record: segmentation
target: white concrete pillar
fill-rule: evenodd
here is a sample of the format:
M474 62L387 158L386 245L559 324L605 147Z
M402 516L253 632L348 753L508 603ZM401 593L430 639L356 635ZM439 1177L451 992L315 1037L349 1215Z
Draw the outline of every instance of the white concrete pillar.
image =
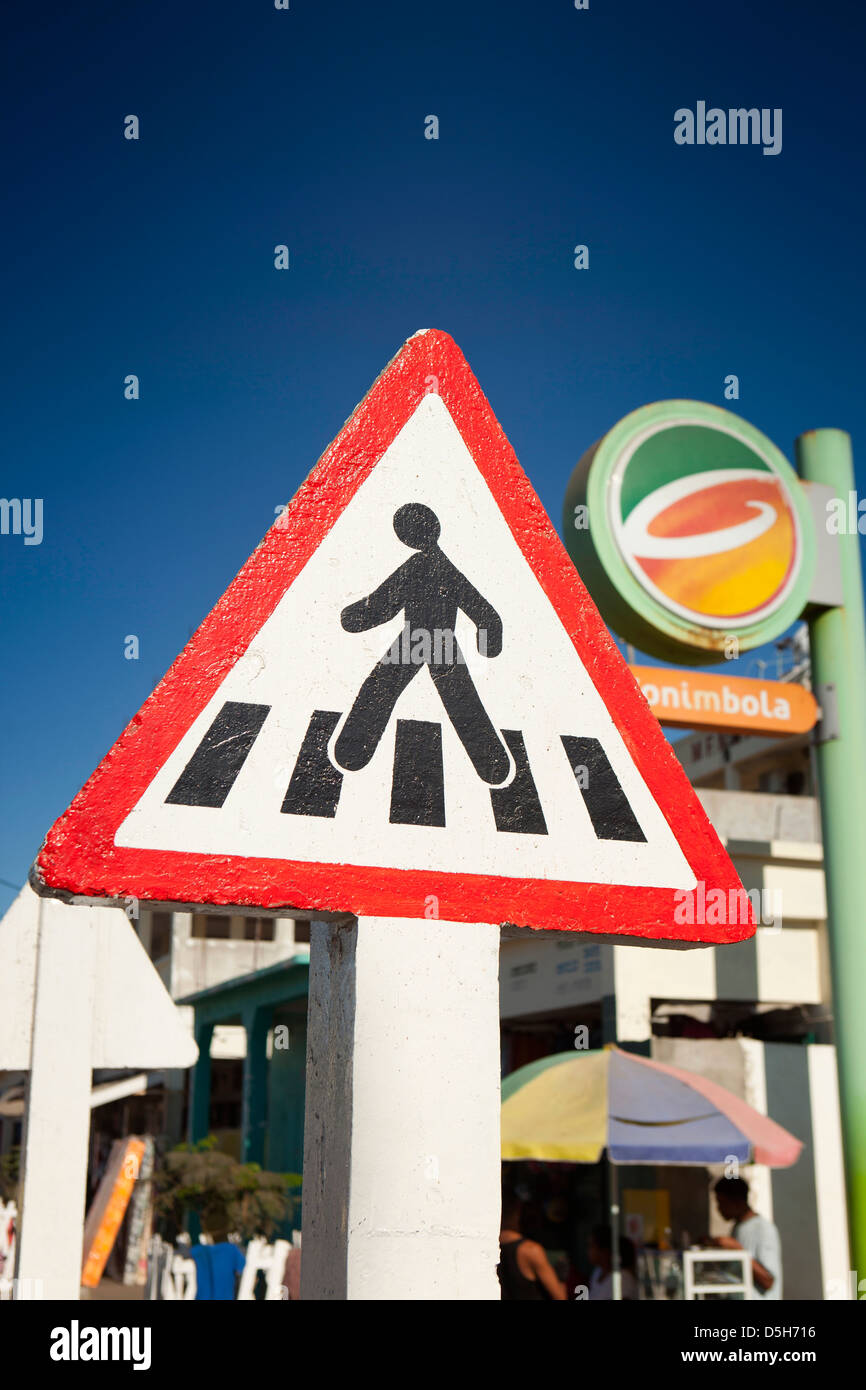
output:
M851 1278L840 1110L835 1048L827 1044L811 1044L807 1049L815 1180L821 1262L825 1299L861 1300L866 1293L866 1271ZM800 1161L809 1161L805 1154Z
M764 1116L769 1113L767 1090L765 1043L761 1040L742 1037L737 1040L743 1054L744 1099ZM753 1164L745 1166L742 1176L749 1183L751 1208L769 1220L773 1220L773 1203L771 1169L765 1165Z
M49 900L40 900L30 1067L24 1141L24 1166L15 1296L21 1299L78 1300L80 1292L90 1113L96 937L94 914L87 908L70 909Z
M642 948L614 945L612 949L616 1023L616 1041L621 1042L645 1042L652 1037L652 1015L651 995L647 987L646 974L642 969L643 959L649 948Z
M499 926L435 920L364 918L345 927L314 921L311 932L304 1171L302 1298L309 1300L498 1300L497 1276L500 1187Z

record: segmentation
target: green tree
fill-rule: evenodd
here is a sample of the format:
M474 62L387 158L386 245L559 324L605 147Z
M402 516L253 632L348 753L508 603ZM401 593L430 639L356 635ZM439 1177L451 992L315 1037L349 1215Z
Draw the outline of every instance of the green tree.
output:
M197 1213L203 1232L220 1241L235 1232L245 1241L255 1236L271 1237L279 1226L293 1218L300 1192L301 1175L266 1172L256 1163L241 1164L229 1155L215 1150L216 1138L210 1136L194 1145L182 1144L165 1154L157 1163L154 1174L155 1210L171 1240L185 1228L188 1212Z
M21 1146L14 1146L8 1150L6 1154L0 1157L0 1201L7 1202L12 1201L19 1202L19 1189L21 1178Z

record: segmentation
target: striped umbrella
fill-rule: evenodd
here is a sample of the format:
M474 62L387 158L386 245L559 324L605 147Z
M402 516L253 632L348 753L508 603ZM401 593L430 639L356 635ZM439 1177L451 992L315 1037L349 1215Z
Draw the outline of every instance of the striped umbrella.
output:
M725 1162L732 1158L778 1167L791 1166L804 1147L793 1135L719 1084L700 1075L610 1046L598 1051L574 1051L553 1055L518 1069L502 1081L502 1159L597 1163L605 1150L610 1161L614 1298L620 1297L618 1226L617 1164L677 1164L698 1165Z

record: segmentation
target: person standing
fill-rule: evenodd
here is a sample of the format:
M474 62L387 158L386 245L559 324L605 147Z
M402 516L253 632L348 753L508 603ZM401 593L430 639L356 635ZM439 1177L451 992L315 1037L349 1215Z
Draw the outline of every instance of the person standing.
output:
M556 1274L543 1247L537 1242L526 1239L521 1230L521 1201L515 1196L508 1196L503 1200L502 1225L500 1236L500 1263L497 1270L501 1284L503 1300L538 1301L544 1300L567 1301L567 1290Z
M592 1268L588 1294L589 1301L613 1300L612 1247L612 1231L610 1225L601 1225L594 1228L589 1240L589 1257ZM639 1297L639 1290L635 1274L635 1251L633 1243L625 1236L619 1240L622 1301L636 1301Z
M782 1261L780 1236L775 1224L750 1208L748 1184L741 1178L721 1178L716 1183L714 1189L718 1209L723 1219L734 1222L731 1235L710 1239L710 1244L723 1249L743 1249L751 1257L754 1300L782 1300Z

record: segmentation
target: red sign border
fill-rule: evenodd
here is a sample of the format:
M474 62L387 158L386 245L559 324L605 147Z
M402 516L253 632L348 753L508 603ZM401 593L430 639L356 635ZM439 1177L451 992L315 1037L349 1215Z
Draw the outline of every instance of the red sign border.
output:
M322 863L123 848L113 844L117 830L269 616L425 395L433 390L441 397L528 562L558 614L646 784L668 822L698 882L742 903L742 886L693 789L610 636L460 349L447 333L429 329L410 338L382 374L162 680L46 838L30 877L37 892L69 898L264 909L348 913L358 916L438 917L446 920L488 922L683 943L730 943L754 935L753 915L719 923L674 921L685 900L677 890Z

